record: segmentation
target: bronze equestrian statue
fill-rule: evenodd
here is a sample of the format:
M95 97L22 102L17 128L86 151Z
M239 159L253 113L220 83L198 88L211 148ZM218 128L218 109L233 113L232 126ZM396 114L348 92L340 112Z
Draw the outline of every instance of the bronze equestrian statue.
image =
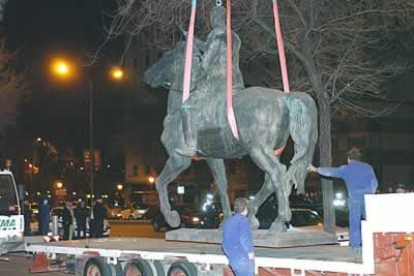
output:
M304 193L304 183L307 173L307 167L312 161L317 138L317 109L314 101L307 93L293 92L286 94L278 90L259 87L251 87L233 92L233 106L240 136L238 140L234 138L227 120L227 114L225 106L225 89L223 85L208 81L206 70L202 65L203 52L194 46L191 85L191 95L188 100L197 111L191 114L196 126L197 152L201 152L211 170L216 184L222 207L224 218L231 216L231 212L227 189L227 181L223 159L238 158L249 155L257 166L265 172L265 182L255 198L249 204L251 222L255 227L259 225L255 216L260 206L275 191L278 202L278 215L269 230L273 232L282 232L286 230L286 224L291 218L289 197L293 184L298 189L298 193ZM185 52L185 43L179 42L173 50L166 51L160 59L145 72L144 81L153 87L167 86L169 91L167 116L164 121L164 129L161 140L169 156L165 166L156 180L156 188L159 194L161 210L168 224L173 227L177 227L181 224L178 212L171 209L168 196L168 186L177 176L191 165L192 159L176 151L185 144L182 122L182 92ZM293 141L295 153L288 170L279 160L273 151L285 146L290 135Z

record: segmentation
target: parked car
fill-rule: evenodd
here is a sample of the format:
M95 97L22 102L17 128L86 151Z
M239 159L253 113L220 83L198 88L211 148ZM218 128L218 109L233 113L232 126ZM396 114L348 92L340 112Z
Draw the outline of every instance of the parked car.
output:
M181 220L181 224L179 228L198 228L211 229L218 228L220 224L222 219L222 215L218 212L214 215L214 219L211 223L207 221L207 216L201 212L190 208L176 208L180 215ZM153 227L154 231L161 231L161 229L165 227L166 231L173 230L166 222L162 213L158 210L156 211L152 211L153 215L150 219L151 223Z
M302 208L291 208L292 216L291 220L287 226L289 231L296 232L323 231L323 219L319 216L317 212L310 209ZM336 233L337 239L339 243L346 243L349 239L349 232L347 228L336 226ZM260 229L268 229L271 225L274 220L275 219L269 218L260 220Z
M108 206L108 219L118 219L122 216L121 215L122 208L117 206Z
M145 206L141 206L135 205L131 208L127 208L122 210L118 213L118 218L123 219L147 219L147 215L149 208L150 207Z

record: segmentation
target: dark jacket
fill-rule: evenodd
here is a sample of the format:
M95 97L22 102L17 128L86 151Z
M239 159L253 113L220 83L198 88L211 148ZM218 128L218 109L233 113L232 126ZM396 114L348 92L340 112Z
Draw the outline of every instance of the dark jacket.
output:
M108 215L106 207L102 204L98 202L96 202L96 203L93 210L93 220L100 224L102 223L103 225L103 221L108 218Z
M63 209L62 216L62 221L63 225L72 225L73 223L73 218L70 210L65 206Z
M87 220L87 219L89 215L88 209L85 207L77 207L74 211L75 218L77 223L77 225L82 225L86 224Z

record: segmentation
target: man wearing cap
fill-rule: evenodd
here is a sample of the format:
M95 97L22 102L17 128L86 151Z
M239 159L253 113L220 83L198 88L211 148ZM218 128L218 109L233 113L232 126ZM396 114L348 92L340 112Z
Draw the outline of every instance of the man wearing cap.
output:
M365 203L364 196L367 194L375 194L378 184L378 182L373 169L372 166L361 161L361 155L360 150L356 148L353 148L347 152L348 161L348 165L343 165L338 168L322 167L317 168L312 165L309 165L308 170L311 172L316 172L321 175L328 177L342 178L345 181L348 191L349 225L350 223L350 244L351 248L358 252L361 247L362 242L361 235L361 217L365 217Z
M254 276L254 247L251 227L246 217L248 213L247 204L247 200L244 198L237 198L234 203L234 210L235 214L224 222L222 237L222 248L229 261L231 267L236 276Z

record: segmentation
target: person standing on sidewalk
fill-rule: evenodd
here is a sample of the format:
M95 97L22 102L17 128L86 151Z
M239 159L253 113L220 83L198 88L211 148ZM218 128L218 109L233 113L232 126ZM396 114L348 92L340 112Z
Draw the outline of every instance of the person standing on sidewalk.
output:
M30 205L28 199L24 199L22 206L22 210L24 218L24 234L25 236L29 236L31 235L31 231L30 224L31 220Z
M326 167L314 167L313 165L309 165L308 169L310 172L314 172L327 177L341 178L345 181L348 191L349 224L350 226L350 245L352 249L359 250L362 244L361 233L361 217L365 217L365 201L364 196L367 194L375 194L376 190L378 186L378 182L373 169L372 166L361 161L361 154L360 150L356 148L353 148L347 152L348 161L348 165L343 165L338 168Z
M78 205L74 212L77 227L76 232L77 230L77 237L78 239L82 238L86 238L87 222L89 214L85 201L81 201Z
M45 195L41 195L39 199L39 215L38 213L39 229L38 227L39 232L38 235L42 235L43 236L48 235L49 231L50 213L49 203L48 199Z
M228 257L231 268L236 276L253 276L255 267L254 260L254 248L251 228L247 218L248 211L247 206L247 200L243 198L237 198L234 203L234 210L235 214L224 222L222 237L222 248L226 256Z
M93 210L91 221L91 237L96 238L98 238L103 237L104 227L104 222L108 217L108 213L106 208L103 204L103 200L101 196L97 196L97 197Z
M63 240L72 240L74 227L73 229L74 220L73 211L71 206L71 202L67 201L66 203L65 201L65 206L63 208L62 215L63 235Z

